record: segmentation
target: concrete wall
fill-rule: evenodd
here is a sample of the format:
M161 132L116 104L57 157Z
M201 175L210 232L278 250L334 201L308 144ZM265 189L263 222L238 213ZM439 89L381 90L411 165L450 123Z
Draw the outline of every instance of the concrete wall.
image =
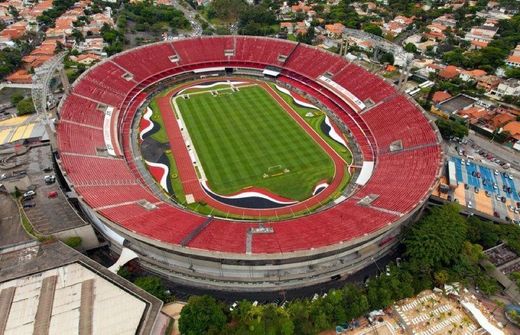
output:
M67 238L78 236L81 238L81 246L77 249L88 250L93 249L98 247L100 243L99 242L94 230L91 225L86 225L58 232L53 234L56 238L64 242L65 242Z

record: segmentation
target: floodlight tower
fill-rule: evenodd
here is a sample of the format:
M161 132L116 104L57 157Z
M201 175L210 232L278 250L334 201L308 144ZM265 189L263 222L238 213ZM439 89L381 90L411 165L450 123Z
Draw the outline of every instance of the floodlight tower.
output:
M31 94L36 111L39 119L44 125L52 148L56 148L56 143L55 130L53 121L56 117L55 108L48 108L54 103L55 98L50 87L52 79L58 76L63 86L64 94L67 95L70 90L70 84L64 69L63 60L68 52L64 51L56 55L41 66L36 69L34 75L32 76L33 84Z

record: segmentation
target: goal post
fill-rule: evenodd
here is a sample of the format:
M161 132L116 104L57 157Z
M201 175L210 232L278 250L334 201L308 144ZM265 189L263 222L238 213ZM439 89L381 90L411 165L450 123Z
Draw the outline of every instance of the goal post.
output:
M281 165L273 165L275 166L270 166L268 167L266 172L263 175L264 178L266 178L278 176L285 174L289 172L289 169L285 168Z

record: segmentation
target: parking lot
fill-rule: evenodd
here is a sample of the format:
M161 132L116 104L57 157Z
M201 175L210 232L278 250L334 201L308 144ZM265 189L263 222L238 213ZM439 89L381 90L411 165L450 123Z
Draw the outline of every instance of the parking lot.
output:
M85 224L77 215L68 202L56 181L47 185L44 179L45 175L54 175L49 145L41 147L33 148L26 154L28 163L25 167L35 191L35 195L24 202L26 214L36 230L44 234L49 234L68 229L81 226Z
M458 186L451 192L450 196L463 205L468 207L499 218L510 220L520 223L520 195L518 192L520 189L520 181L517 177L512 175L510 171L499 168L493 168L477 163L473 160L466 158L450 156L449 160L455 163L455 173Z
M18 243L27 242L31 240L29 236L24 231L21 224L17 205L10 195L4 193L0 193L0 247L5 247L18 244Z

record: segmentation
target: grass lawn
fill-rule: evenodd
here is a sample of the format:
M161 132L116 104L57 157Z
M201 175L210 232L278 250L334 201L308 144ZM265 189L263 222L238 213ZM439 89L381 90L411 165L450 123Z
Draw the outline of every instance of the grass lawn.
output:
M192 94L189 99L180 98L176 100L196 149L211 188L216 192L222 194L230 194L252 186L265 188L276 194L293 199L302 200L310 197L315 186L321 180L331 181L334 173L334 166L331 158L263 88L256 86L240 88L240 92L220 91L218 96L213 96L209 93ZM270 176L264 179L264 173Z
M168 143L169 141L164 124L156 99L153 99L149 105L149 106L152 110L152 115L150 119L157 123L159 126L160 124L160 129L155 133L150 136L155 140L160 143Z
M291 107L294 110L324 139L349 165L352 161L352 156L351 152L339 143L335 141L321 130L321 125L325 117L325 113L311 108L307 108L296 104L290 96L281 92L277 90L274 84L270 84L274 91L282 97ZM308 117L305 115L310 112L315 115L311 117Z
M165 153L169 160L170 164L170 169L169 176L174 193L177 200L180 204L185 205L186 203L186 199L182 183L179 178L177 166L173 155L170 149L165 152Z

